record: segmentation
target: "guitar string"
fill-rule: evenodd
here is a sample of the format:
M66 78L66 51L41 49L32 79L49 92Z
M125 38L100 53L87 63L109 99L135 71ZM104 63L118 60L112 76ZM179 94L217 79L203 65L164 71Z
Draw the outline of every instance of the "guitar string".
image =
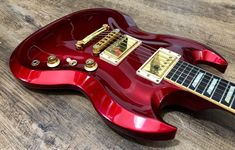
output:
M174 75L169 78L167 78L181 85L190 89L192 88L189 87L193 84L190 85L190 84L187 86L184 85L184 84L186 80L185 79L182 83L180 83L176 82L180 80L178 79L183 76L180 75L186 75L186 79L189 77L191 77L191 81L189 82L195 81L195 79L194 78L197 73L193 75L190 75L192 70L194 69L192 69L188 74L183 72L178 76L176 81L175 81L172 79L170 79L174 77ZM223 92L223 93L227 91L227 95L229 92L226 90L228 89L232 86L231 83L232 82L227 81L229 83L226 83L226 81L225 81L220 80L220 82L219 82L215 84L220 84L221 82L221 81L223 82L227 84L225 85L227 86L220 85L220 87L217 86L217 88L213 90L218 90L218 92ZM205 83L207 87L210 82L211 84L210 80L211 82L211 79L216 79L212 77L214 76L213 74L210 76L209 76L205 74L203 77L207 76L210 77L209 80L205 79L203 81L203 79L199 82L197 82L197 87L198 88L193 89L192 90L201 94L203 94L204 93L205 95L205 92L204 89L202 93L201 93L196 90L200 89L198 87L199 87L201 83ZM178 70L179 68L180 70L181 65L180 67L175 70L175 74ZM221 95L222 96L221 98L225 97L222 95ZM215 95L211 95L212 97ZM230 86L229 87L229 88L226 87Z
M207 79L202 80L200 83L205 83L207 85L211 79L211 77L214 79L215 79L217 78L213 78L213 76L216 76L210 73L212 75L209 75L205 74L210 72L205 71L203 78L204 76L205 78L205 76L210 77L209 80ZM193 69L188 73L188 74L184 72L183 72L177 77L178 79L176 81L172 80L172 79L174 75L171 77L169 79L177 83L177 82L179 79L181 75L188 75L187 78L190 77L196 77L194 76L198 73L196 73L193 75L189 75ZM222 88L218 88L219 90L223 91L225 90L220 89L223 88L227 89L226 88L229 83L230 84L231 84L231 82L224 80L225 81L221 80L220 82L225 83L227 84L225 85L227 86L220 85L220 87ZM175 72L180 71L177 69L180 69L180 67L183 67L181 66L175 70ZM193 66L194 68L199 69L197 68ZM187 67L185 66L183 66L186 67L187 69L188 65ZM223 78L218 77L221 79ZM174 67L173 69L175 69ZM199 70L201 70L200 68ZM229 82L227 83L225 82Z
M144 48L147 50L152 54L149 56L145 56L148 55L149 55L149 53L145 51L141 51L143 49L140 49L140 52L138 50L137 52L138 48L136 51L134 51L137 55L141 55L142 57L142 62L144 57L144 59L148 59L155 51L156 53L156 48L154 48L150 46L143 43L140 44L142 45L138 46ZM103 33L97 36L98 37L96 38L101 37L103 38L99 40L101 40L110 33L108 30L107 32L103 32ZM228 89L227 86L226 87L222 86L221 88L226 88L224 89L217 88L214 90L218 90L224 92ZM128 58L133 60L134 61L140 63L134 58L129 56ZM195 67L197 66L191 66L200 70L202 69ZM226 81L229 82L225 85L227 85L231 83L232 82ZM189 76L191 77L195 77L196 73L195 75ZM208 83L209 82L206 82L206 86ZM214 75L212 74L212 76L216 76ZM133 54L132 52L130 55ZM221 77L218 78L222 79ZM203 81L199 82L202 83L202 82ZM182 74L185 72L181 73ZM219 84L221 83L216 83ZM206 70L205 72L207 72ZM122 45L122 42L121 43ZM231 85L230 86L231 88Z
M152 47L148 46L150 45L143 44L143 48L144 46L149 47L147 48L146 48L146 50L150 50L150 52L152 52L156 51L156 49ZM145 58L143 59L148 59L152 54L148 57L146 55L142 55L144 54L142 53L137 53L139 54L143 57ZM227 82L226 86L220 86L221 88L225 88L226 91L227 84L231 84L229 83L231 82L227 81L228 83ZM203 80L203 84L204 83L208 83L209 79L208 81ZM145 51L141 51L139 52L144 52L145 54L149 54L148 55L150 54L145 52ZM195 77L196 73L195 75L191 75L190 77ZM149 49L147 49L149 48L151 48L153 50L155 51L152 51ZM223 91L225 91L219 88L218 89L218 90ZM181 74L188 75L184 73L183 73ZM226 81L221 80L224 82ZM138 52L136 51L135 51L136 53ZM219 77L219 78L223 79L220 77ZM201 84L202 82L202 81L200 82ZM192 66L191 63L190 65ZM196 68L199 69L201 68ZM208 75L203 75L206 76ZM130 58L129 56L128 58ZM188 62L187 64L189 64ZM193 67L195 67L194 65Z
M144 54L136 51L134 52L139 53L145 59L150 58L146 56L147 53L149 55L148 53L145 52L145 55ZM123 45L124 44L124 41L118 44L122 46L122 45L125 46L125 45ZM133 44L133 42L128 42L130 44L126 46L129 46ZM116 40L120 39L121 37ZM149 49L146 49L146 50L149 50ZM152 52L155 52L150 50ZM143 45L144 47L145 45ZM150 55L151 56L152 54ZM98 42L97 42L98 43ZM141 46L141 45L140 45ZM108 46L109 47L109 46ZM156 51L156 50L155 50ZM142 51L143 52L143 51Z
M139 53L141 55L143 55L141 56L145 59L150 58L148 57L142 53L141 53L137 51L135 52ZM141 47L148 46L142 43L140 46ZM140 51L143 52L146 54L148 54L148 55L150 54L145 52L146 51ZM132 42L133 43L129 43L129 46L134 43ZM149 50L151 51L149 52L155 52L153 51ZM122 41L121 46L123 43ZM151 53L150 57L152 55ZM145 49L148 50L150 49ZM155 50L156 52L156 49Z
M144 55L143 54L144 53L150 55L144 51L142 51L138 52L140 51L135 51L138 53L141 55L142 55L142 57L146 59L146 58L150 58L148 56ZM149 46L143 43L139 46L141 47L145 47L143 46L149 47ZM151 51L149 52L154 52L157 50L153 48L150 48L154 51L149 50L151 49L145 49ZM100 37L104 37L108 34L103 34L105 35L101 35ZM142 52L143 53L139 53L141 52ZM151 53L151 55L152 55L152 54Z
M143 44L142 48L143 46L145 49L144 45L145 46L149 48L146 48L146 50L149 50L149 52L153 52L157 50L156 49L152 47L148 46L150 45ZM135 51L135 53L140 55L143 57L141 58L147 59L152 55L152 54L148 57L142 53L137 53L137 51ZM102 33L104 35L99 35L99 37L105 37L106 36L111 32L107 31ZM48 54L51 54L43 50L37 46L35 44L36 48L40 49L40 51L42 51ZM141 51L139 52L143 52L148 55L150 54L145 52L146 51ZM136 61L135 57L134 60L132 56L132 60ZM149 49L147 49L150 48L154 51L152 51ZM130 46L133 42L130 44L129 44ZM191 76L189 77L193 77L195 76ZM121 38L120 36L119 40ZM121 45L123 43L122 41ZM141 60L144 61L143 59ZM128 58L130 58L129 56ZM193 67L195 67L194 65Z
M154 52L156 51L156 48L154 48L148 45L144 44L143 43L142 47L145 48L144 46L149 47L145 49L150 51L148 52ZM143 55L143 53L139 53L138 51L134 51L134 52L139 54L143 57L141 58L147 59L153 54L151 53L151 55L149 56ZM150 54L145 52L147 51L141 51L139 52L143 52L148 55ZM197 67L198 69L202 69L196 66L194 66L192 67ZM149 50L152 49L154 51ZM189 64L188 62L187 64ZM220 76L219 78L221 78ZM140 44L140 46L141 46L141 45ZM131 52L131 54L132 54L132 53ZM142 60L143 60L144 59L142 59ZM183 60L183 62L184 62L184 61ZM186 63L186 62L185 61L185 63ZM190 63L190 65L191 65L191 64Z
M229 84L231 83L227 81L229 83L226 83L226 85L226 86L221 85L223 86L220 85L220 88L216 88L220 91L225 91L227 86L228 84ZM203 80L199 83L204 83L208 84L208 81L211 81L209 80L207 81ZM188 76L189 77L195 77L196 74ZM185 74L183 71L182 75L186 75L188 74ZM206 73L204 76L208 76L209 77ZM227 82L222 80L223 81L222 82L225 82L223 83ZM204 71L208 73L210 72ZM225 88L225 89L221 89L221 88ZM197 68L197 69L201 69L199 68ZM130 58L132 57L127 57ZM196 68L195 66L192 67L195 67ZM132 53L131 52L131 54L132 54ZM148 56L148 58L149 58L149 57ZM146 59L147 59L147 58L146 57ZM182 60L182 62L183 62L183 61ZM189 63L188 62L188 64L189 64ZM176 69L176 71L177 71L177 70ZM214 76L214 75L213 74L213 76ZM220 78L220 77L219 76L219 78ZM221 79L222 79L222 78L221 77ZM221 82L221 81L220 81L220 82Z
M140 51L142 50L140 49L139 48L140 52L136 51L134 51L135 53L142 56L142 61L145 62L144 58L145 59L147 59L156 51L156 48L154 48L148 45L142 43L140 46L141 47L145 48L147 51L148 49L148 52L144 51ZM226 88L224 86L221 88L225 88L225 89L216 88L215 90L217 90L217 89L222 92L226 91ZM43 50L37 46L35 45L38 50L39 48L39 50L44 52L48 54L51 54ZM103 34L105 35L101 35L96 38L100 37L104 37L108 35L105 33ZM134 61L138 62L139 63L136 59L132 57L127 57L130 58ZM195 77L195 75L191 75L190 77ZM149 57L147 56L146 57L146 53L148 55L150 55ZM188 75L183 72L182 74L186 75ZM121 45L125 42L124 41L120 43L122 44ZM205 81L204 81L204 83L209 83ZM134 44L132 43L128 42L131 43L128 45ZM150 52L151 54L147 53ZM149 48L146 48L147 46ZM202 83L202 82L203 81L199 82ZM111 32L106 32L109 33ZM133 54L132 52L131 54ZM182 62L184 62L183 60ZM193 67L195 67L194 65ZM177 82L176 80L175 82ZM176 71L177 73L177 70Z

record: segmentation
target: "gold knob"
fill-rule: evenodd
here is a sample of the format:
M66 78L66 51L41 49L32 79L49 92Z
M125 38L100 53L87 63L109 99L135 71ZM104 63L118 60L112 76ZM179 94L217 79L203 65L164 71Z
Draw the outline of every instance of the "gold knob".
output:
M60 60L58 59L59 58L54 55L50 55L48 58L47 62L47 66L51 68L56 67L60 64Z
M84 68L86 71L94 71L98 68L98 64L94 61L95 60L90 58L86 60Z

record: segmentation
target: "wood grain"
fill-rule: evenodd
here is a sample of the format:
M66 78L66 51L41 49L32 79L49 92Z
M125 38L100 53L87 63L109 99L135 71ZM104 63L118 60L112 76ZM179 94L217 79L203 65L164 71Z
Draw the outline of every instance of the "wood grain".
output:
M78 0L36 0L32 1L24 0L0 0L0 90L0 149L34 149L116 149L198 149L228 150L235 149L235 117L228 113L216 110L209 110L196 114L180 109L171 109L167 110L164 116L164 120L173 125L178 127L178 132L175 140L164 142L146 142L125 138L117 134L105 125L93 108L89 100L80 93L72 91L41 91L28 89L24 87L12 76L8 66L9 57L17 45L30 34L54 20L72 12L87 8L104 7L116 9L124 12L130 15L136 22L139 27L146 31L167 34L171 34L185 37L193 39L203 43L213 48L228 60L229 66L225 74L222 74L207 66L201 66L210 70L235 83L235 0L161 0L157 1L147 0L88 0L84 1Z

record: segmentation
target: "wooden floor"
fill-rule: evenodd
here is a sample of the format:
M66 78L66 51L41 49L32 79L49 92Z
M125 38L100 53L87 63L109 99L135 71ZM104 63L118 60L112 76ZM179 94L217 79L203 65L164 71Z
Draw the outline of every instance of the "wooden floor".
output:
M0 0L0 111L0 149L14 149L18 150L29 149L113 149L117 150L122 149L193 149L230 150L235 149L235 116L225 112L216 110L205 111L197 114L183 110L168 110L169 112L164 115L164 120L179 128L175 140L164 142L149 142L137 141L125 138L117 134L105 125L93 108L89 100L79 93L68 91L40 91L28 89L24 87L12 76L8 67L9 58L14 49L19 43L36 30L52 21L72 12L87 8L102 7L107 7L116 9L124 12L133 17L139 27L147 31L166 34L172 34L189 38L199 41L213 48L225 57L229 63L229 67L224 75L215 71L218 74L231 81L235 82L235 0L161 0L157 1L149 0L57 0L36 0L32 1L26 0Z

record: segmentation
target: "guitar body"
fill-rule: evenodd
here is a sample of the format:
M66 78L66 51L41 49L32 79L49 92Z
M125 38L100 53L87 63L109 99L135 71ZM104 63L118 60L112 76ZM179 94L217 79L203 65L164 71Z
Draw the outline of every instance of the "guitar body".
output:
M15 77L27 86L32 88L49 89L66 88L78 90L84 93L91 101L94 107L99 114L110 127L122 134L136 138L156 140L166 140L174 138L176 132L176 128L166 123L161 119L160 114L161 110L166 106L171 105L177 105L185 107L193 111L198 111L210 108L218 108L213 104L208 102L164 80L159 84L154 83L136 75L136 70L160 47L166 48L181 55L180 59L195 65L195 64L202 63L210 65L224 73L228 63L218 54L208 47L195 41L175 36L154 34L143 31L139 29L131 18L125 14L109 9L90 9L74 13L64 17L50 24L31 35L18 46L13 53L10 59L10 68ZM77 40L80 40L94 31L99 28L103 24L108 24L111 29L120 29L121 32L136 38L142 41L143 46L138 47L123 60L119 65L115 66L100 59L92 54L92 47L98 39L92 40L83 50L77 50L74 46ZM92 72L84 70L85 61L89 58L94 59L98 65L98 69ZM60 60L60 64L54 68L47 67L47 60L49 55L56 55ZM77 60L77 65L73 66L68 65L66 61L67 57ZM40 60L40 64L33 66L31 64L33 60Z

